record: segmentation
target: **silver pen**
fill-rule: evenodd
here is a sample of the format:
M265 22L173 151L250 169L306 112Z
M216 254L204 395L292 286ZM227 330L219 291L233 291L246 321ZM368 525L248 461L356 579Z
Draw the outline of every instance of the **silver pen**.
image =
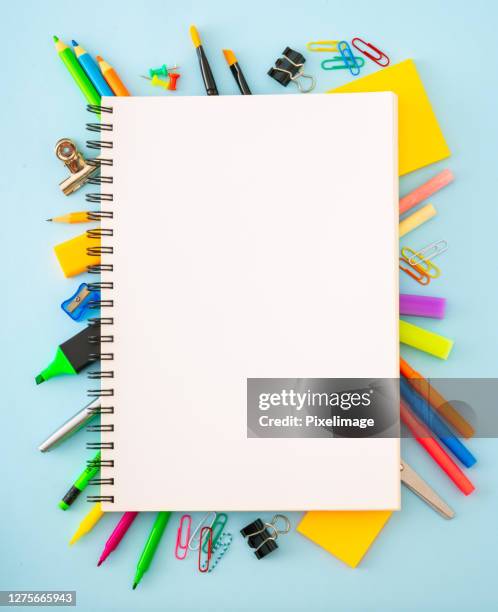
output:
M82 428L93 419L100 414L100 398L96 398L73 416L62 425L53 433L38 447L41 452L45 452L53 448L68 438Z

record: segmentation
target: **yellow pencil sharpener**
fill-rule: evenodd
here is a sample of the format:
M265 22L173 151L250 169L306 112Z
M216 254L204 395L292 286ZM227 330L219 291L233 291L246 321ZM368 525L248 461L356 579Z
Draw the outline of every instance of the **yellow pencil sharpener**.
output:
M89 164L78 150L74 142L68 138L63 138L58 140L55 146L55 151L56 157L62 161L69 170L71 174L59 184L61 189L65 195L69 195L80 188L86 183L93 173L97 172L98 166Z

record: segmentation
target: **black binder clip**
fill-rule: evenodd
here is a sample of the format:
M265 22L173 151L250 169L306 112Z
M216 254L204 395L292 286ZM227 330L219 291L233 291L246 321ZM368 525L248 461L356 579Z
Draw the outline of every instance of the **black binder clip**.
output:
M247 542L249 547L255 549L254 553L258 560L268 555L279 547L276 542L279 535L288 533L291 527L290 521L285 515L279 514L275 514L272 519L271 523L265 523L259 518L245 527L240 532L244 538L248 537ZM283 521L286 526L282 529L278 529L276 525L279 519Z
M281 57L277 59L274 66L266 73L286 88L291 81L295 83L301 93L308 93L314 89L316 82L314 77L310 75L304 74L304 67L305 59L302 54L286 46ZM308 87L303 87L302 82L303 79L307 79L311 82Z

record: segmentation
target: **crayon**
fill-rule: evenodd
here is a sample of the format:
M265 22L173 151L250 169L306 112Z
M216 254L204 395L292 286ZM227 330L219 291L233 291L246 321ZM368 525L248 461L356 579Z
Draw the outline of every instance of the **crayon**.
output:
M79 63L71 49L61 41L57 36L53 36L56 50L58 53L60 58L63 62L76 83L89 103L89 104L99 106L101 102L101 97Z

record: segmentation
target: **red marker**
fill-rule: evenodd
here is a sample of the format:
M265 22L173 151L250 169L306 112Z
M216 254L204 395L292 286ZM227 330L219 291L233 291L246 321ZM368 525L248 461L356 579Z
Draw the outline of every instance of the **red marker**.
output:
M138 512L125 512L113 531L106 543L97 565L100 566L111 553L116 549L129 528L138 514Z
M413 436L417 441L443 470L459 489L467 496L476 489L473 484L434 438L432 434L428 428L416 418L404 400L400 400L400 414L402 422L409 428Z

